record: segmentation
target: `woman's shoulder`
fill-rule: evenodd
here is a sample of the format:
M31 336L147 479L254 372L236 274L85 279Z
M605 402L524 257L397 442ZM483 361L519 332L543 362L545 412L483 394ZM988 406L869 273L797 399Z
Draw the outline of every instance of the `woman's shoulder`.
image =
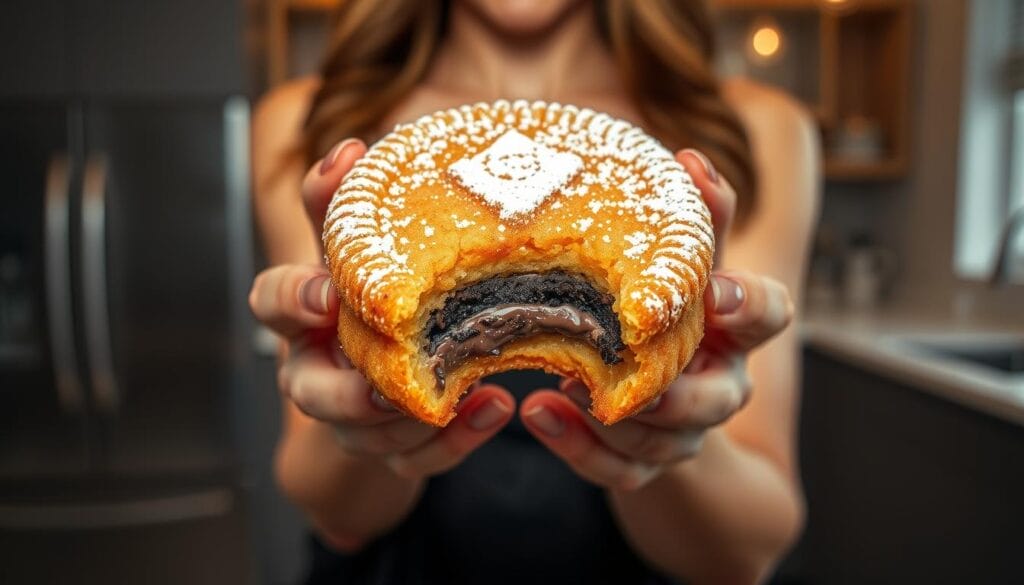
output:
M757 137L764 134L774 135L781 132L793 136L804 136L815 131L814 117L803 104L782 90L744 78L729 78L723 82L722 88L724 97L737 113L750 133Z
M784 231L804 237L810 230L817 207L821 166L819 133L813 117L801 103L783 91L747 80L728 80L723 86L723 95L736 111L748 134L758 175L759 189L756 216L763 220L758 223L770 229L757 231L756 246L763 246L770 238L773 243L779 239L779 226L787 226ZM794 243L792 250L802 252L806 239ZM774 248L774 244L763 249Z
M254 142L258 144L268 142L293 142L299 139L303 122L312 100L321 83L318 77L312 76L294 79L274 87L261 97L256 103L253 119Z
M293 79L273 87L268 91L256 102L256 114L263 113L270 115L280 115L308 109L310 103L314 95L321 85L321 79L317 76L308 76Z

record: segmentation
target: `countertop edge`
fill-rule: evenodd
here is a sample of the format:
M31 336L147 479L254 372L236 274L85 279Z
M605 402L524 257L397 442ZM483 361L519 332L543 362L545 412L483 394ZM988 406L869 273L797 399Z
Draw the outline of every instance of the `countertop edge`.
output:
M900 338L913 336L918 330L863 327L855 328L844 327L844 323L815 317L803 323L801 332L804 344L842 361L906 384L922 391L1015 424L1024 425L1024 384L1022 376L1003 376L983 371L971 365L914 351L906 345L899 342Z

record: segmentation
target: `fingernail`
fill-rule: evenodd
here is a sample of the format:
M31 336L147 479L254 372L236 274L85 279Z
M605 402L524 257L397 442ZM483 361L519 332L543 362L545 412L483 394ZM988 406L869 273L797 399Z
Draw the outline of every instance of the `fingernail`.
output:
M334 166L340 154L349 145L356 141L350 138L343 141L334 146L322 160L319 170L319 174L322 176L328 173Z
M737 281L721 276L712 274L711 283L714 302L714 313L722 315L733 313L742 306L745 298L745 294L743 289Z
M693 356L684 370L684 373L691 374L699 373L705 370L709 361L709 354L705 351L698 349Z
M301 302L306 309L317 314L326 314L328 310L328 305L331 281L329 276L325 275L319 275L308 280L303 284L300 295Z
M709 179L712 183L717 185L719 182L719 175L716 169L708 157L703 153L694 149L687 149L687 151L693 154L701 162L704 167Z
M374 389L371 392L371 402L379 409L386 412L394 412L396 409L378 390Z
M477 380L471 383L465 392L460 398L456 405L456 411L461 411L467 401L474 392L478 389L481 381Z
M470 416L469 425L473 430L480 431L488 430L494 426L511 412L509 408L503 403L495 398L487 401L484 405L476 409Z
M542 406L537 406L524 413L525 418L529 420L531 424L537 428L543 433L551 437L559 437L564 431L565 425L561 418L549 409Z
M589 391L585 385L581 383L572 383L567 385L564 392L573 402L582 407L589 408L591 404L591 399Z

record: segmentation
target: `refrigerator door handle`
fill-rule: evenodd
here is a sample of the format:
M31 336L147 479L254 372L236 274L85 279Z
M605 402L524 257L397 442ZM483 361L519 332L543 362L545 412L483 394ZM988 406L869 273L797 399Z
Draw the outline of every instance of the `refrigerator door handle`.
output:
M108 183L108 161L105 155L92 155L86 162L83 181L82 220L83 227L82 268L84 319L90 377L94 403L98 411L108 416L117 414L122 399L114 371L110 332L109 303L107 285L106 214Z
M224 146L224 166L226 193L227 245L232 327L233 357L236 367L242 367L248 351L245 332L250 331L252 318L246 302L239 302L246 298L254 276L251 197L249 147L250 109L248 100L240 96L232 96L225 103L223 112L225 141Z
M85 398L77 362L77 356L74 338L71 287L71 269L69 253L71 166L68 156L62 153L52 156L47 170L44 201L45 233L45 262L46 298L51 350L58 402L63 411L70 414L77 414L83 411Z

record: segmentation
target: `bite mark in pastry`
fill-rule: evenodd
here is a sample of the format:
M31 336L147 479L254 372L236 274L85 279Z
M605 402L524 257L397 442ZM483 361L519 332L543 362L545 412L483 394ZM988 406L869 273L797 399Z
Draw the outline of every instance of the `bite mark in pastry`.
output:
M397 128L373 146L346 177L332 201L325 224L324 241L328 265L342 298L337 335L350 359L387 398L422 421L444 426L454 415L458 399L475 379L500 370L536 368L582 379L592 391L592 415L608 425L634 413L663 390L687 364L703 333L703 292L708 280L714 245L710 215L690 177L669 151L636 127L591 110L556 104L499 101L438 112Z

